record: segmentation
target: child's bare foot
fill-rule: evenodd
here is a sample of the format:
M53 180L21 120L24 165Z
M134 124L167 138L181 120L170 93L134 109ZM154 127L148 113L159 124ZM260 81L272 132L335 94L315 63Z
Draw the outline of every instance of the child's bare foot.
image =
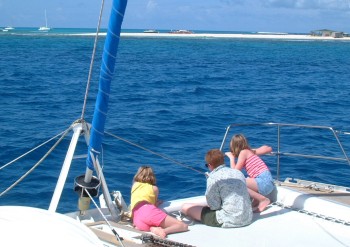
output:
M270 200L267 198L266 197L263 201L259 202L259 203L258 207L253 211L255 212L260 212L264 211L269 204L270 204Z
M167 234L165 232L163 228L159 227L151 227L150 230L151 232L158 236L162 238L166 238Z

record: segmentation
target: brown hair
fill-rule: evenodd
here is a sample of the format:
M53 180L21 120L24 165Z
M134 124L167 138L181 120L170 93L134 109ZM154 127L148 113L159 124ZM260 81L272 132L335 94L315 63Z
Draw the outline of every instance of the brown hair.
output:
M224 156L223 152L222 152L218 149L212 149L208 151L205 158L206 162L209 164L214 168L218 167L220 165L224 164Z
M247 149L251 150L251 149L249 145L247 140L243 134L238 134L234 136L233 136L230 143L230 150L236 158L242 150Z
M141 166L138 170L133 179L134 182L137 182L148 183L152 185L156 185L156 178L152 168L149 166Z

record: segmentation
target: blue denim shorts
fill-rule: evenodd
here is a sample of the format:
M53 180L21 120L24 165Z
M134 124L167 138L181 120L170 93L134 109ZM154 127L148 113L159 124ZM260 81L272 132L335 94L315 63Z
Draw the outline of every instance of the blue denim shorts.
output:
M258 186L258 192L263 195L265 196L269 194L273 191L274 187L274 182L271 174L269 170L265 171L255 178L256 181Z

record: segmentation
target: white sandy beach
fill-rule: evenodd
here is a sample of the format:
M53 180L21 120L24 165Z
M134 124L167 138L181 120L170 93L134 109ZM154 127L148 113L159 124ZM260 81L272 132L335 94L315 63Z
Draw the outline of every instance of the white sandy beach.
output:
M152 37L156 38L161 37L167 38L168 37L194 38L230 38L253 39L282 39L289 40L287 39L294 40L331 40L346 41L350 41L350 37L337 38L331 37L314 36L308 35L304 35L282 34L221 34L203 33L183 34L161 33L121 33L121 37Z
M292 40L308 40L341 41L350 41L350 37L336 38L328 36L317 36L293 34L231 34L209 33L200 33L184 34L162 33L136 33L122 32L120 37L138 37L143 38L147 37L152 38L177 38L175 37L182 38L215 38L238 39L269 39ZM95 33L80 33L78 34L69 34L76 36L95 36ZM106 36L106 32L102 33L99 33L99 36Z

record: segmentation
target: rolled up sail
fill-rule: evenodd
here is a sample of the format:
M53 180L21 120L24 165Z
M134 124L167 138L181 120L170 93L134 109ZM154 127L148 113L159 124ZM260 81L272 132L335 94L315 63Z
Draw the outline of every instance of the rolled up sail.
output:
M113 0L113 4L110 16L106 38L102 57L102 61L99 80L99 88L96 101L93 118L87 157L86 163L88 168L93 171L94 169L93 161L102 149L102 142L104 134L104 128L107 115L111 81L114 75L114 73L116 58L120 37L121 28L127 3L127 0Z

